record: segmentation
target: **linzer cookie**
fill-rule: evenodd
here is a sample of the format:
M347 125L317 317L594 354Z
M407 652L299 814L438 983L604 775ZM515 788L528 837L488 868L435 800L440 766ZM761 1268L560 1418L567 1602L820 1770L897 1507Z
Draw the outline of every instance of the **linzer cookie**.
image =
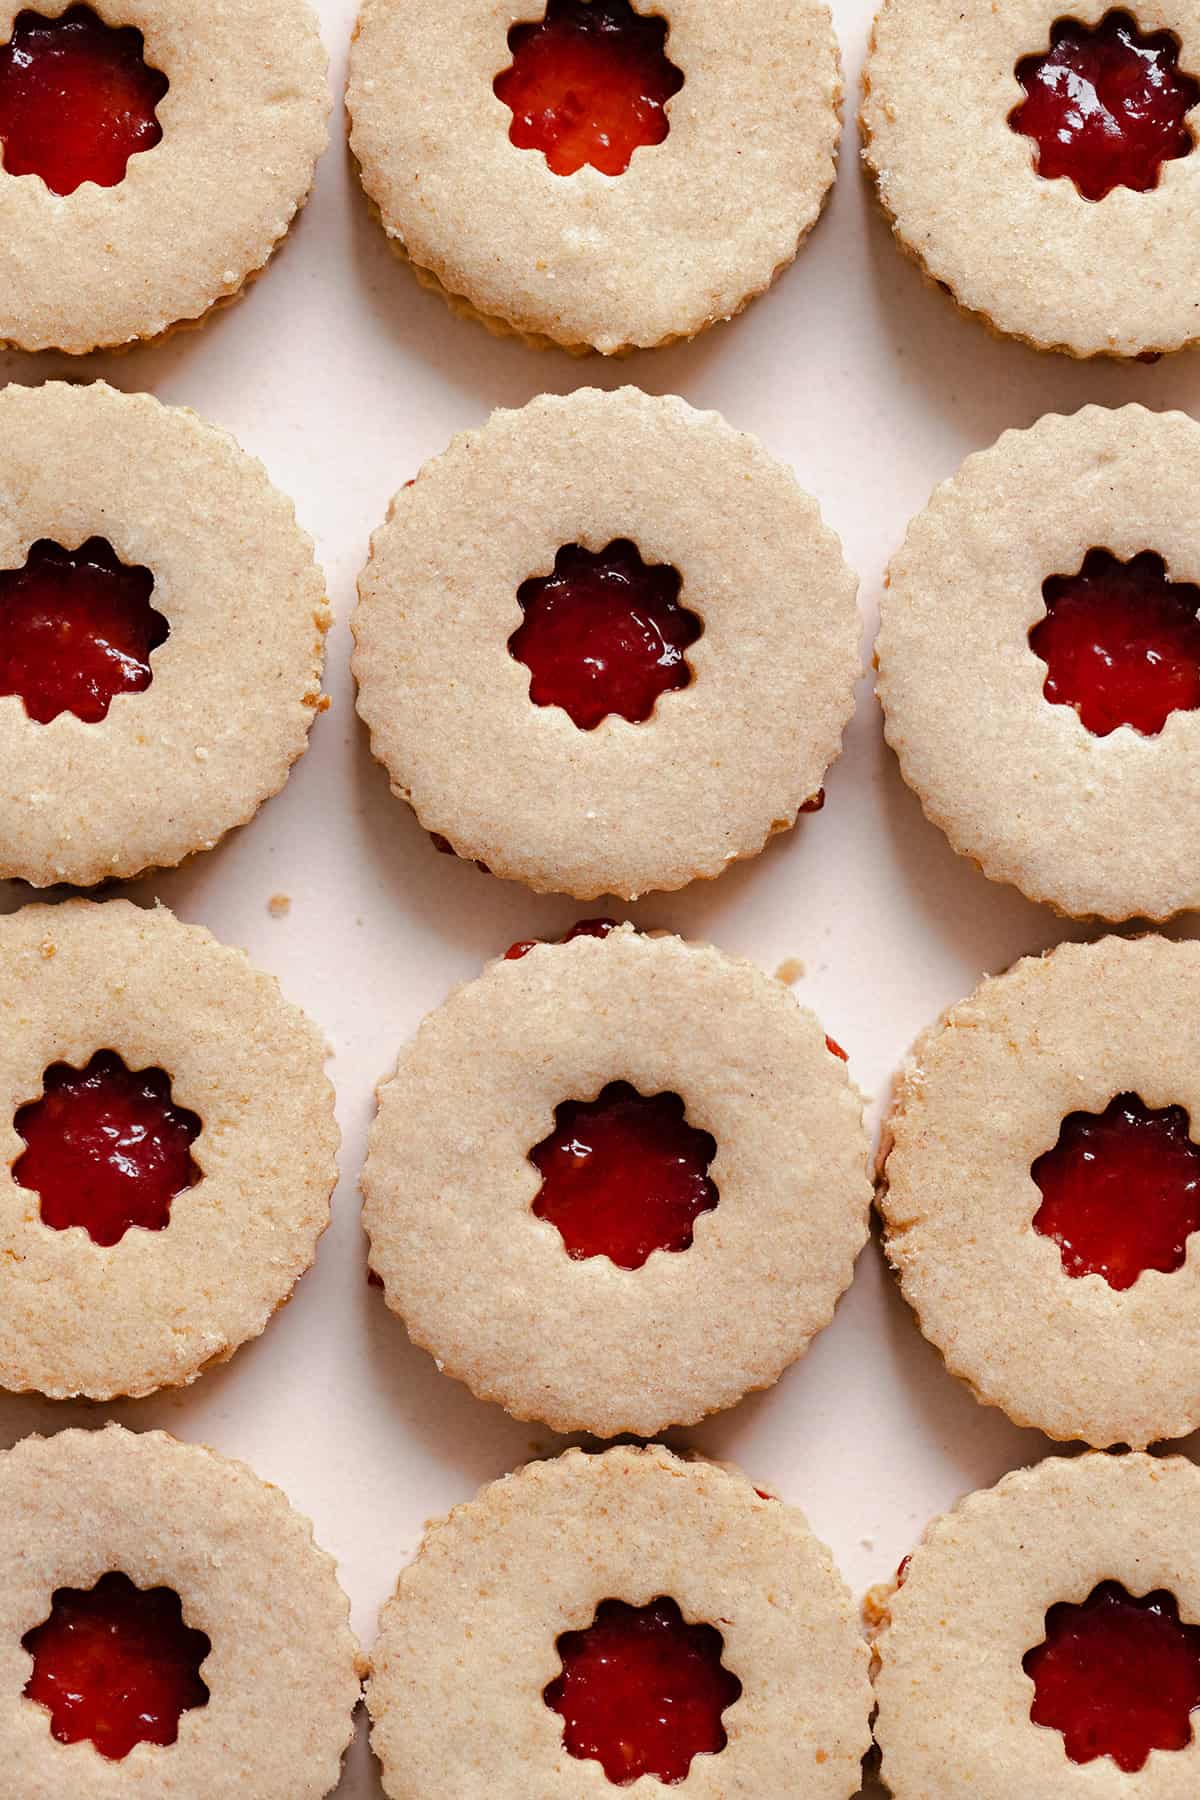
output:
M586 1455L577 1449L497 1482L432 1528L383 1611L368 1690L372 1737L389 1797L452 1794L459 1800L566 1800L615 1787L648 1794L676 1786L709 1800L735 1795L784 1795L801 1800L846 1800L859 1786L871 1701L865 1653L846 1588L798 1510L763 1496L737 1470L679 1458L656 1446Z
M51 383L39 388L9 386L0 395L0 875L44 887L60 882L87 885L177 863L252 817L304 750L320 694L323 641L329 620L322 576L289 502L271 486L261 465L190 411L106 387Z
M981 1400L1058 1439L1141 1447L1200 1427L1200 1347L1194 1327L1200 1294L1200 944L1147 937L1062 946L985 982L916 1043L901 1075L884 1136L880 1206L886 1222L887 1251L926 1336Z
M625 390L542 397L461 437L397 494L362 575L355 623L358 706L394 790L454 852L540 891L630 897L716 875L821 802L825 771L838 753L860 663L854 578L815 504L755 440L678 400Z
M101 1431L64 1430L52 1438L28 1437L0 1455L0 1743L6 1791L17 1800L112 1800L117 1794L212 1796L246 1793L258 1800L320 1800L337 1786L359 1692L359 1657L332 1559L313 1544L311 1525L245 1466L158 1432L138 1435L111 1424Z
M882 1628L875 1640L876 1739L882 1750L882 1777L896 1800L1108 1800L1120 1796L1188 1800L1200 1789L1200 1743L1192 1729L1200 1694L1200 1562L1194 1525L1200 1503L1200 1472L1186 1458L1092 1454L1073 1459L1054 1458L1004 1477L995 1488L972 1494L934 1524L901 1568L898 1584L882 1600Z
M558 1429L647 1436L697 1419L775 1381L831 1317L865 1237L870 1190L861 1099L815 1018L752 964L670 937L649 938L626 926L556 944L518 945L429 1016L382 1088L362 1180L371 1265L414 1341L477 1394Z
M1192 497L1200 484L1200 425L1184 415L1129 406L1113 411L1091 406L1071 417L1046 416L1029 430L1008 432L937 489L890 565L877 648L878 690L886 715L886 734L927 815L987 875L1073 916L1162 919L1200 905L1200 530Z
M1195 294L1200 283L1200 160L1195 153L1200 101L1200 11L1195 0L1160 0L1135 12L1089 0L1065 13L1047 0L885 0L876 20L861 112L866 158L900 244L933 280L997 331L1077 356L1138 357L1177 349L1200 338Z
M260 1332L311 1263L329 1215L338 1137L321 1039L302 1013L283 999L275 981L197 926L180 923L162 906L148 912L122 900L31 905L0 920L0 970L8 1023L0 1038L0 1107L5 1145L0 1193L0 1387L104 1400L187 1383Z
M676 0L659 11L623 0L535 0L523 11L499 0L365 0L352 44L347 104L363 185L393 244L410 259L419 277L492 328L607 354L690 336L738 312L793 260L833 181L840 120L840 65L828 9L814 0L754 12Z
M0 342L29 350L56 348L76 354L154 337L233 298L265 264L311 188L315 163L327 140L327 63L313 12L304 0L197 0L182 10L168 0L136 0L31 10L16 0L0 0Z

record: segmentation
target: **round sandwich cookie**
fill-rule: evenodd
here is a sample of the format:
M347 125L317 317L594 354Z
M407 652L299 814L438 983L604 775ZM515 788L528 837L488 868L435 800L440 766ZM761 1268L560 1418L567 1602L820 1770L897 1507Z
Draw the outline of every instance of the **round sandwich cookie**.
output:
M1195 0L1154 0L1130 9L1087 0L1065 13L1047 0L885 0L875 22L861 117L866 159L899 242L931 279L996 331L1075 356L1151 357L1197 341L1200 323L1195 294L1200 278L1200 160L1195 153L1200 117L1200 7Z
M652 1446L587 1455L576 1449L496 1482L432 1527L383 1611L367 1694L385 1793L395 1800L452 1792L458 1800L564 1800L620 1789L647 1800L666 1787L710 1800L786 1794L798 1800L845 1800L858 1790L871 1706L866 1652L848 1594L830 1558L798 1510L759 1493L741 1473Z
M250 819L306 748L313 715L324 707L320 685L328 608L311 541L258 462L192 412L104 385L51 384L0 390L0 876L44 887L62 882L86 886L176 864Z
M461 856L540 891L627 898L717 875L822 803L824 774L839 751L861 663L855 579L815 503L755 439L732 430L717 414L627 388L540 397L519 411L498 411L482 429L461 435L396 496L361 577L354 623L358 708L396 795L412 805L422 825Z
M4 1030L0 1034L0 1110L4 1168L0 1186L0 1387L105 1400L188 1383L261 1332L310 1264L329 1218L338 1138L322 1040L313 1025L244 956L160 907L145 911L124 900L28 906L0 919Z
M1111 937L1092 945L1065 945L986 981L917 1041L899 1077L880 1155L887 1253L926 1335L980 1400L1057 1439L1139 1447L1200 1428L1200 1343L1195 1328L1200 1286L1200 943Z
M75 354L152 339L233 299L263 267L310 191L317 158L327 142L328 68L314 13L305 0L197 0L182 11L169 0L97 0L97 5L41 0L44 11L0 0L0 343L31 351L55 348Z
M829 1321L866 1236L870 1191L862 1103L836 1047L783 986L743 960L625 926L555 944L519 945L431 1013L381 1089L362 1180L371 1265L414 1342L479 1396L558 1430L648 1436L734 1404L745 1392L771 1385Z
M25 1800L112 1800L134 1794L153 1800L202 1795L208 1800L321 1800L337 1786L360 1689L361 1662L332 1558L315 1546L310 1523L246 1466L159 1432L136 1434L112 1423L100 1431L66 1430L51 1438L27 1437L0 1455L0 1745L6 1791Z
M689 337L737 313L790 264L817 218L834 178L841 105L840 60L828 9L820 0L788 0L765 11L672 0L660 12L643 0L530 0L524 9L499 0L364 0L352 45L347 99L351 144L373 212L423 282L493 330L606 355Z
M1055 1458L1005 1476L994 1488L972 1494L934 1524L901 1568L891 1592L877 1591L869 1605L882 1627L875 1638L876 1740L882 1751L882 1778L898 1800L1190 1800L1200 1787L1200 1747L1192 1723L1200 1698L1200 1560L1194 1525L1200 1503L1200 1471L1185 1458L1090 1453L1074 1459Z
M1091 406L1072 416L1047 415L1027 430L1008 431L989 449L971 456L915 519L889 569L876 656L886 735L929 819L988 876L1074 917L1163 919L1200 904L1200 531L1192 497L1200 481L1200 425L1179 412L1154 413L1133 404L1115 411Z

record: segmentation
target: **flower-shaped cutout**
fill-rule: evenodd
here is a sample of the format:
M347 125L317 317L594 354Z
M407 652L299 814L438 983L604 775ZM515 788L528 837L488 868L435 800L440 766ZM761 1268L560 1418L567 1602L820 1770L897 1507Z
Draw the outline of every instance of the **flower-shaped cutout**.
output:
M42 1097L18 1109L13 1125L27 1146L12 1167L14 1181L39 1195L41 1220L55 1230L83 1227L97 1245L117 1245L131 1227L160 1231L169 1224L172 1200L200 1181L203 1173L189 1152L203 1125L198 1115L174 1104L169 1076L159 1068L131 1071L116 1051L99 1050L82 1070L58 1062L45 1071Z
M1052 704L1074 707L1084 727L1095 736L1105 737L1124 724L1145 735L1157 735L1172 712L1200 708L1200 586L1168 580L1164 559L1148 550L1122 563L1109 550L1093 548L1075 576L1052 576L1042 583L1046 614L1029 632L1029 646L1048 669L1042 694Z
M11 176L37 175L54 194L69 196L86 182L109 188L123 181L131 157L157 146L163 136L156 109L169 87L167 76L145 63L143 34L134 27L110 27L87 5L75 5L55 19L27 10L18 15L9 41L0 48L0 164Z
M718 1148L714 1137L686 1123L683 1098L671 1092L645 1097L627 1082L612 1082L592 1102L568 1101L556 1107L554 1131L530 1152L530 1160L543 1178L532 1212L558 1228L569 1256L576 1261L604 1255L622 1269L640 1269L654 1251L682 1252L692 1245L696 1218L718 1206L718 1190L707 1173Z
M147 567L123 564L107 541L95 536L72 552L45 538L34 543L23 569L0 571L0 695L18 695L30 719L44 725L66 711L87 724L103 721L117 695L144 691L152 681L151 655L169 636L168 622L150 603L155 580Z
M1169 31L1142 35L1134 19L1125 11L1113 11L1092 28L1073 18L1058 19L1051 31L1049 49L1021 59L1014 72L1027 97L1008 116L1012 129L1035 140L1035 169L1044 179L1069 178L1087 201L1100 201L1118 186L1145 192L1157 186L1163 162L1188 155L1195 145L1185 117L1200 100L1200 82L1178 68L1179 44Z
M530 699L537 706L561 706L580 730L592 730L612 713L636 724L648 719L662 694L687 687L693 677L685 652L703 633L701 618L680 604L681 576L673 566L645 563L633 542L619 538L595 554L573 543L558 550L552 574L523 581L517 595L525 619L507 642L511 655L530 669Z
M1152 1751L1179 1751L1192 1742L1192 1712L1200 1703L1200 1626L1181 1623L1177 1599L1162 1589L1135 1599L1117 1581L1105 1580L1080 1604L1060 1603L1046 1613L1044 1641L1026 1653L1022 1666L1035 1688L1030 1714L1033 1723L1062 1732L1068 1759L1079 1765L1107 1756L1128 1774L1142 1769Z
M33 1658L33 1671L23 1693L48 1710L53 1738L66 1745L89 1739L103 1757L122 1760L138 1742L166 1745L176 1742L181 1714L208 1703L209 1691L199 1672L212 1647L209 1637L185 1624L179 1595L167 1587L140 1590L124 1573L114 1571L103 1575L91 1590L60 1588L54 1592L49 1617L22 1637L22 1646Z
M626 0L549 0L543 20L514 25L507 36L513 63L495 78L494 93L513 113L508 137L516 147L540 150L554 174L569 176L587 164L611 177L625 172L636 149L661 143L670 132L665 103L683 86L684 74L665 56L667 25L663 18L641 14Z
M1116 1292L1129 1289L1147 1269L1169 1274L1184 1265L1189 1236L1200 1227L1200 1147L1191 1140L1188 1115L1182 1105L1150 1110L1135 1093L1118 1094L1101 1114L1075 1112L1064 1118L1057 1143L1035 1161L1030 1172L1044 1199L1033 1221L1035 1231L1059 1243L1064 1271L1073 1278L1099 1273Z
M675 1600L662 1596L639 1608L612 1598L598 1604L592 1626L563 1634L556 1640L563 1673L544 1689L545 1704L563 1717L563 1743L572 1757L599 1760L610 1783L627 1785L647 1775L669 1785L686 1780L695 1755L720 1753L727 1741L722 1715L742 1694L741 1680L722 1664L723 1637L710 1623L687 1624Z

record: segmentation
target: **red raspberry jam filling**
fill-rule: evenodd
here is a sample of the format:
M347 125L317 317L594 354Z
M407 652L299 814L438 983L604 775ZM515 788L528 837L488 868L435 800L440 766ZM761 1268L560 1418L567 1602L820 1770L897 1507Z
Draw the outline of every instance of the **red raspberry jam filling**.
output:
M78 4L53 20L30 10L18 14L10 41L0 47L0 160L10 176L36 175L57 195L70 195L86 181L109 188L122 182L131 156L151 149L163 138L155 108L168 90L168 78L145 63L143 33L132 27L113 28L88 7Z
M1035 1695L1030 1714L1033 1723L1062 1732L1068 1757L1079 1765L1107 1755L1126 1773L1141 1770L1152 1750L1178 1751L1192 1742L1191 1712L1200 1702L1200 1627L1181 1624L1175 1596L1160 1590L1135 1599L1116 1581L1104 1581L1081 1604L1055 1604L1046 1614L1046 1638L1023 1657L1024 1672L1034 1681Z
M1050 703L1074 707L1088 732L1103 738L1124 724L1146 735L1159 734L1171 712L1200 708L1200 586L1167 580L1164 559L1147 550L1123 564L1106 549L1091 549L1076 576L1052 576L1042 586L1047 615L1029 633L1030 648L1049 669L1042 693Z
M1181 1105L1152 1111L1133 1093L1119 1094L1101 1114L1073 1113L1064 1119L1057 1144L1033 1163L1031 1173L1044 1198L1033 1222L1035 1230L1059 1243L1064 1271L1073 1278L1097 1272L1117 1291L1129 1289L1147 1269L1169 1273L1183 1266L1189 1235L1200 1227L1200 1149L1189 1137L1189 1116Z
M655 1250L678 1252L691 1247L696 1217L717 1207L719 1194L707 1172L718 1148L711 1135L686 1124L681 1096L669 1092L646 1097L626 1082L613 1082L592 1102L569 1101L557 1106L555 1130L529 1153L543 1180L533 1205L534 1214L557 1227L572 1260L606 1255L620 1268L639 1269Z
M513 113L508 135L514 147L541 150L555 175L568 176L588 164L609 176L625 173L635 150L663 142L670 128L664 104L683 86L683 73L665 56L667 22L635 11L628 0L549 0L543 21L513 25L507 36L513 64L494 79L494 93Z
M641 1608L611 1598L600 1603L590 1628L561 1635L556 1642L564 1672L544 1689L545 1703L564 1718L563 1743L572 1757L599 1760L610 1783L626 1786L645 1774L667 1784L685 1781L695 1755L720 1753L727 1740L721 1716L742 1694L741 1681L722 1665L723 1637L711 1624L686 1624L675 1601L662 1596Z
M167 620L149 604L155 580L147 568L122 564L107 541L93 537L71 552L48 540L36 541L22 570L0 570L0 695L19 695L30 719L45 725L65 711L89 724L104 720L116 695L146 690L152 680L151 653L168 638Z
M190 1155L190 1147L202 1128L199 1116L172 1103L170 1078L159 1068L130 1071L119 1054L102 1049L82 1071L60 1062L46 1070L42 1098L19 1109L14 1125L27 1146L11 1170L18 1184L38 1194L42 1221L57 1230L81 1225L98 1245L117 1244L132 1226L159 1231L169 1224L172 1199L201 1180L201 1171Z
M844 1062L848 1062L848 1053L831 1036L825 1035L825 1044L827 1051L836 1058Z
M141 1591L124 1573L109 1572L90 1590L62 1588L54 1592L50 1617L22 1637L22 1647L33 1656L34 1668L24 1695L48 1709L53 1737L66 1745L89 1739L104 1757L123 1759L138 1742L168 1745L176 1741L181 1713L207 1704L210 1692L198 1673L212 1646L208 1636L185 1625L180 1597L166 1586Z
M648 719L662 693L687 687L692 677L684 651L702 635L701 619L678 603L682 577L671 565L645 564L634 543L620 538L595 554L573 544L558 550L552 575L527 579L517 592L525 620L508 641L509 652L531 670L530 700L538 706L561 706L579 729L591 730L612 712L635 724Z
M580 937L606 938L617 926L618 921L604 917L578 921L557 942L564 945ZM522 940L512 944L506 952L504 960L520 960L543 940Z
M1118 186L1144 192L1157 186L1162 163L1189 154L1194 143L1184 118L1200 99L1200 82L1178 70L1179 43L1168 31L1143 36L1130 14L1114 10L1092 29L1073 18L1060 18L1051 29L1049 50L1023 58L1016 66L1016 77L1027 96L1008 117L1012 128L1036 141L1035 168L1043 178L1068 177L1087 201L1099 201Z

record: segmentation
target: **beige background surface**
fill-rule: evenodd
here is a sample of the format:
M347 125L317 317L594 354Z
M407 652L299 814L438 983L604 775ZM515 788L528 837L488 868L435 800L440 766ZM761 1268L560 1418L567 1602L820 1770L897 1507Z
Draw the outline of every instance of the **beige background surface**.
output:
M345 1140L334 1224L295 1300L258 1341L184 1395L105 1409L0 1398L0 1440L111 1416L210 1442L282 1485L338 1559L363 1639L423 1523L554 1439L475 1401L413 1349L366 1280L355 1187L375 1084L426 1010L513 938L560 930L577 915L570 902L532 897L435 854L375 767L353 713L347 666L353 581L392 492L454 433L546 389L632 381L722 410L790 462L844 541L872 624L883 567L933 486L1005 427L1094 400L1200 412L1200 358L1126 368L1081 366L994 341L921 283L867 199L849 126L832 207L791 271L739 321L692 344L610 365L533 352L457 321L396 262L366 208L337 137L319 169L314 199L272 268L238 305L163 347L118 358L0 357L0 375L24 381L87 371L197 407L259 455L317 539L337 620L327 651L333 710L315 723L310 753L253 825L186 869L133 887L246 948L329 1033ZM830 774L827 808L716 883L637 905L631 915L751 955L768 969L797 956L808 969L797 990L849 1052L852 1074L878 1102L912 1035L990 970L1067 935L1087 935L986 881L953 855L900 782L865 681L844 756ZM805 1509L856 1591L889 1574L933 1512L1051 1446L982 1409L940 1367L870 1245L835 1322L780 1385L685 1439L740 1464ZM856 84L870 21L863 0L834 0L849 86ZM361 1731L338 1800L378 1800L379 1786ZM323 0L323 33L341 81L353 0ZM286 918L267 914L273 893L292 896Z

